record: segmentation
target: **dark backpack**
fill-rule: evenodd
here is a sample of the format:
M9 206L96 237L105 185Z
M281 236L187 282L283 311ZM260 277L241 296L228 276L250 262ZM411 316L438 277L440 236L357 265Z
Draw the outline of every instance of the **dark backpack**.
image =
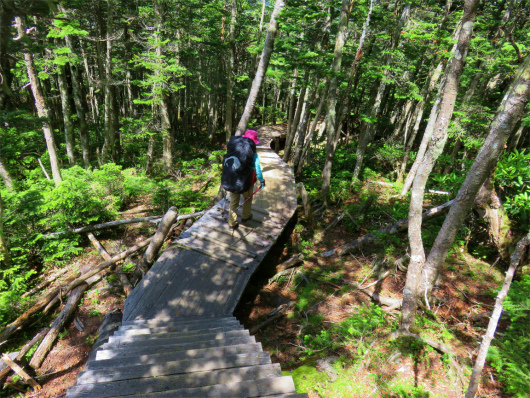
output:
M256 145L251 139L238 136L234 136L230 138L227 147L227 152L223 159L223 164L221 184L226 191L240 194L249 190L252 183L252 177L254 165L254 155L256 152Z

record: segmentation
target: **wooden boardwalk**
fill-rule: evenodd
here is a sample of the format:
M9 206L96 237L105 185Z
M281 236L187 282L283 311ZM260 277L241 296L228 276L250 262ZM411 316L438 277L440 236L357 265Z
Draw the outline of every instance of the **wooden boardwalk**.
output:
M293 172L270 148L271 141L282 133L269 125L258 129L260 141L258 151L267 188L256 194L252 208L253 218L234 231L227 224L228 205L223 198L166 250L126 300L121 324L117 323L112 336L108 333L100 337L84 371L80 373L77 384L68 390L67 397L121 397L125 396L146 397L306 397L306 394L296 394L291 377L282 377L279 365L271 363L270 357L232 315L250 278L292 217L296 208L296 196Z

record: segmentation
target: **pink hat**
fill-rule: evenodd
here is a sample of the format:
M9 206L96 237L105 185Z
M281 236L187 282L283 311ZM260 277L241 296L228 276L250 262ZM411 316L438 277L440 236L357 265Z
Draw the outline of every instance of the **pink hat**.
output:
M245 135L244 133L243 137L251 139L256 143L254 144L258 144L260 143L259 139L258 141L257 132L253 130L246 130Z

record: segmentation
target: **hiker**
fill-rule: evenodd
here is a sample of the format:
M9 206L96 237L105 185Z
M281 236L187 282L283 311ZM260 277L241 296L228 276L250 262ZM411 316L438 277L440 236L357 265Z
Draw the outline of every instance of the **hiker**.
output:
M259 142L257 132L253 130L247 130L244 135L231 137L227 146L227 152L223 159L223 165L221 185L228 192L230 192L230 203L228 223L230 227L234 229L238 228L237 213L241 194L245 200L242 211L242 223L246 222L252 219L251 209L254 184L258 179L261 184L260 190L265 188L265 181L263 177L260 162L256 150L256 146Z

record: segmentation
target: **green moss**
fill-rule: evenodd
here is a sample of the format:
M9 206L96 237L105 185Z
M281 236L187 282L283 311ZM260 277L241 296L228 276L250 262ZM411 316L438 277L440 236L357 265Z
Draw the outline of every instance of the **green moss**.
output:
M326 385L329 381L329 376L324 373L318 372L315 367L307 365L303 365L292 372L281 372L285 376L292 376L296 389L296 393L306 393L310 391L315 391L319 390Z

